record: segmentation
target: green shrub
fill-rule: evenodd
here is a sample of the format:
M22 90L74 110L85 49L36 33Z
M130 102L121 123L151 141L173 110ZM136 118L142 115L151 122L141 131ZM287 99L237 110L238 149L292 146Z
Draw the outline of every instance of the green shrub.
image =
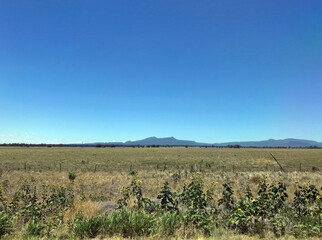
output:
M296 237L303 238L311 237L316 236L318 236L321 232L321 226L316 225L304 224L299 224L294 226L294 230L293 230Z
M180 196L181 201L186 208L186 211L182 214L185 224L192 224L197 228L203 230L205 234L209 234L211 226L210 225L210 213L207 209L206 195L203 190L203 183L202 178L199 174L197 171L190 184L184 186L183 191Z
M31 182L26 182L22 186L19 191L15 193L11 203L6 205L7 211L14 215L18 216L19 220L25 223L32 221L35 222L41 222L48 221L49 218L57 219L57 221L62 221L63 211L67 210L71 205L73 201L74 196L72 188L65 188L64 186L56 184L51 186L43 185L42 188L42 195L39 194L38 187Z
M110 215L105 217L103 226L104 226L103 232L112 235L121 235L124 237L128 237L132 238L136 236L147 236L151 234L155 231L156 225L156 215L152 213L149 213L143 210L136 211L125 208L114 212Z
M234 192L231 186L231 184L229 181L223 184L224 189L222 193L222 197L223 198L219 199L218 204L220 206L222 205L224 209L223 209L229 216L231 212L232 212L235 207L235 201L233 196Z
M44 223L30 222L27 227L26 230L26 235L31 236L43 236L45 235L46 225Z
M147 211L152 212L157 208L156 204L149 199L143 197L142 188L142 181L140 180L136 180L135 178L131 181L130 185L121 189L122 194L122 198L118 200L119 208L122 208L127 206L129 201L134 198L136 200L134 200L136 204L136 209L143 209Z
M255 221L255 218L254 211L251 204L243 199L241 199L236 205L235 209L232 213L229 219L231 227L235 228L236 229L241 233L245 234L253 231L253 229L251 229L255 226L252 226Z
M178 203L177 199L173 193L172 194L171 189L168 182L165 182L165 183L161 190L159 195L156 197L159 199L161 199L161 208L166 211L178 211Z
M74 181L76 178L76 174L73 172L69 172L68 177L70 181Z
M264 230L271 227L276 237L284 235L286 226L285 221L281 214L284 214L286 206L285 202L287 198L286 189L285 185L281 182L275 185L268 182L269 173L262 179L259 178L260 182L258 185L257 197L256 195L254 199L248 187L245 196L240 196L238 201L235 205L229 219L230 227L235 229L244 234L250 233L253 234L255 233L263 236ZM227 194L231 191L224 190L223 196L232 196L231 194ZM231 206L226 204L227 208Z
M86 218L81 214L83 213L79 213L76 217L73 229L73 231L76 237L83 238L87 238L85 237L91 238L96 237L99 233L101 229L103 221L102 217L100 216L96 216L88 218Z
M10 216L3 212L0 212L0 238L6 234L8 234L12 232L13 230L13 224L12 220Z
M162 234L169 236L174 235L175 231L180 225L180 221L181 219L179 214L177 213L179 212L165 212L161 217L161 228Z

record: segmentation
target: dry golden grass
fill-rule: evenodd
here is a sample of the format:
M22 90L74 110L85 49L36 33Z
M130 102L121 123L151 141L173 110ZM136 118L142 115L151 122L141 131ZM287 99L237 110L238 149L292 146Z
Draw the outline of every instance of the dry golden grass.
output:
M87 217L90 217L95 216L99 213L100 207L98 203L93 201L89 200L84 201L76 200L73 205L71 209L70 207L65 213L64 211L64 222L70 221L71 220L73 221L75 217L76 214L80 211L82 211L83 215Z
M168 148L98 148L92 147L80 148L32 147L28 148L18 147L0 147L0 169L4 171L19 170L24 170L26 164L27 170L40 171L59 171L61 163L62 171L93 172L97 168L98 171L121 171L128 172L132 168L140 171L147 170L161 170L165 168L168 170L189 169L197 161L202 169L212 171L231 171L233 165L237 171L270 171L277 170L278 167L270 155L271 152L279 160L286 170L294 171L299 169L301 162L302 166L302 170L311 170L313 166L322 168L322 149L261 149L243 148L239 149L221 148L178 147Z
M37 172L11 171L13 172L3 172L0 178L0 184L4 187L4 192L7 196L11 196L18 191L20 187L25 180L33 181L38 186L40 192L42 185L58 184L68 186L72 184L75 192L76 199L83 198L94 201L111 201L116 202L121 196L120 189L128 185L133 177L129 173L115 171L109 172L99 172L93 173L89 172L79 173L73 183L68 179L68 173L51 171ZM169 182L172 189L177 192L181 192L184 184L189 182L191 177L190 173L185 174L183 170L173 171L168 170L157 172L153 170L150 171L146 170L137 173L137 178L143 181L143 193L145 197L156 198L165 181ZM233 188L236 194L244 191L248 185L255 191L256 187L256 181L268 172L242 172L231 173L220 172L208 173L200 172L204 180L205 188L209 188L213 185L212 181L219 182L215 189L215 200L221 196L222 188L221 184L228 179L232 182ZM322 185L321 182L322 176L321 172L308 173L304 172L270 172L269 183L275 183L281 180L286 184L290 201L293 197L293 192L298 184L302 185L310 183L316 185L319 189ZM178 180L175 179L173 174L177 174L182 177Z
M269 235L269 234L265 237L236 234L234 232L230 231L223 230L219 230L216 234L216 231L213 236L209 237L201 236L197 236L188 238L189 239L192 240L260 240L258 239L267 240L275 239L282 240L295 240L297 239L293 236L285 236L278 238L274 237L273 235ZM162 240L167 239L174 240L187 239L187 238L179 237L170 237L158 236L155 236L151 237L138 237L135 239L144 240ZM118 237L110 237L106 238L98 237L94 239L97 240L108 240L106 239L115 240L123 240L126 238ZM315 240L319 239L321 238L313 237L309 237L304 239Z
M253 182L259 176L268 172L271 176L271 181L283 180L287 184L288 190L291 195L296 185L310 182L320 187L321 172L298 172L301 162L303 170L311 170L313 165L322 168L322 149L258 149L244 148L240 149L218 148L181 147L165 148L78 148L57 148L37 147L33 148L13 147L0 147L0 184L5 187L6 194L12 195L25 180L33 180L38 186L56 184L69 185L68 172L75 172L77 176L74 183L76 196L84 196L95 201L116 201L120 196L119 189L131 182L130 170L138 170L138 178L142 180L144 194L148 197L156 197L164 182L168 181L176 191L181 191L184 182L189 181L191 168L195 168L193 163L197 162L197 167L203 176L207 187L212 181L223 182L227 177L232 181L235 191L242 191L248 183ZM287 171L284 173L276 172L279 168L269 153L273 153ZM181 177L178 182L174 177L174 173ZM218 195L221 190L218 186ZM59 171L61 163L62 172ZM28 168L25 170L25 163Z

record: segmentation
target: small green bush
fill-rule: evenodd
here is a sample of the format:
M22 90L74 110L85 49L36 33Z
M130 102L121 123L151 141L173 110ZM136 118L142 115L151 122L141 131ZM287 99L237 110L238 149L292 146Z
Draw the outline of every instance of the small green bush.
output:
M104 233L111 235L121 235L124 237L128 237L132 238L136 236L147 236L153 233L156 228L156 223L155 225L157 219L155 214L147 212L143 210L134 211L136 210L130 210L125 208L118 211L114 212L110 215L105 217L104 222Z
M91 238L96 237L99 233L102 227L102 222L103 224L102 218L101 216L97 216L88 218L86 218L81 214L83 213L79 213L76 218L75 223L73 229L73 231L76 237L83 238Z
M43 236L45 235L46 225L44 223L30 222L27 227L26 230L26 235L31 236Z
M180 216L178 212L165 212L161 217L161 230L163 234L169 236L174 235L174 234L176 230L180 225L180 220L181 220Z
M69 172L68 177L70 181L74 181L76 178L76 174L73 172Z
M321 232L321 227L317 225L303 224L299 224L294 226L294 233L296 237L301 238L305 238L309 237L318 236Z
M197 171L189 185L184 185L183 191L180 195L180 199L186 209L183 213L183 221L187 224L191 224L198 229L202 229L207 236L211 230L210 220L211 221L210 217L210 213L207 208L206 195L203 190L203 183L202 178Z
M156 197L159 199L161 199L161 208L165 211L179 211L178 206L178 201L175 195L171 191L171 189L168 182L165 182L165 183L161 190L159 195Z
M3 212L0 212L0 238L6 234L8 234L12 232L13 230L13 223L11 218L10 217L10 216Z

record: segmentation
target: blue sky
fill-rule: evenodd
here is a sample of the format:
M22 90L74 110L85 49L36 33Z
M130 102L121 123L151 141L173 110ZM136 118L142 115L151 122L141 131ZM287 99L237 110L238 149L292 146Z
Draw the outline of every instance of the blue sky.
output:
M57 143L134 140L152 136L162 137L173 136L180 139L189 139L204 142L220 142L246 140L278 139L291 137L322 141L322 1L318 0L272 0L268 1L248 0L226 0L192 1L188 0L150 1L63 0L35 1L12 0L0 2L0 142Z

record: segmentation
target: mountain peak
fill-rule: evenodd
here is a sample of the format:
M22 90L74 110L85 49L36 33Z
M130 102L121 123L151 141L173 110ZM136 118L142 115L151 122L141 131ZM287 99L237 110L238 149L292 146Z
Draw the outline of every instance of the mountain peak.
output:
M167 138L163 138L165 139L174 140L178 140L176 138L172 137L165 137Z
M157 139L157 137L153 136L151 137L146 138L143 140L148 140Z

